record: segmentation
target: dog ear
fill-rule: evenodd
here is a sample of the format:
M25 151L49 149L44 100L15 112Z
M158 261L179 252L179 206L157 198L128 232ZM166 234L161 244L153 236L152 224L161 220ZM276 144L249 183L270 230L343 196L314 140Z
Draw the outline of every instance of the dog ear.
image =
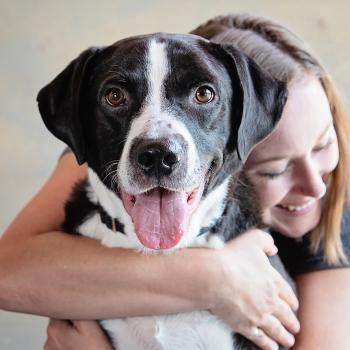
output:
M228 146L231 152L235 147L241 160L245 160L254 145L266 137L274 128L281 117L282 113L287 97L287 90L285 84L274 79L265 72L251 59L231 46L216 44L221 52L221 56L231 77L233 94L233 98L231 126L231 134Z
M97 48L90 48L83 52L74 60L50 83L39 91L37 98L39 110L46 127L58 138L67 144L73 151L79 164L85 163L85 142L81 122L80 100L84 89L84 79L87 75L88 66L94 56L99 49Z

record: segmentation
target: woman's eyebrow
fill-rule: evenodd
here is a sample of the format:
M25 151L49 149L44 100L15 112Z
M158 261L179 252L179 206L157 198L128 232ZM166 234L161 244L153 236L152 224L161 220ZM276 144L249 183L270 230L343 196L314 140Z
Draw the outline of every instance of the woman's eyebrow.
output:
M318 141L322 139L329 131L333 125L333 121L331 121L327 126L324 131L323 131L318 139Z
M272 157L260 160L251 164L251 166L257 166L266 163L280 161L284 160L289 157L287 156L274 156L276 157ZM331 121L326 127L317 140L318 141L322 139L329 131L333 125L333 121Z
M251 166L256 166L266 163L280 161L284 160L288 157L284 156L275 156L277 157L273 157L260 160L256 162L252 162Z

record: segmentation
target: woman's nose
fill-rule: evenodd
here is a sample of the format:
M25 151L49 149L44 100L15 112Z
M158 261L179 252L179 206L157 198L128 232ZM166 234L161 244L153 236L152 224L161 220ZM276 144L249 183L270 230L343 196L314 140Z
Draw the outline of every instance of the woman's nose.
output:
M326 192L326 185L322 178L322 174L317 164L314 164L310 161L306 161L301 167L300 171L298 175L299 177L299 181L298 188L301 193L305 196L313 197L318 199L323 197Z

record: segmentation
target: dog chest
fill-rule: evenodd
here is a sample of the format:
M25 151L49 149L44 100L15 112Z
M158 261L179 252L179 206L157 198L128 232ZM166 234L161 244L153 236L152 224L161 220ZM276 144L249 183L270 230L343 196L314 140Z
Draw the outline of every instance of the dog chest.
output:
M188 313L164 316L138 317L102 321L102 326L106 329L113 339L113 343L116 349L141 350L139 349L160 350L215 350L219 349L224 350L234 350L233 345L231 331L228 327L207 311L200 311Z
M161 316L139 317L105 320L101 322L102 327L107 331L113 341L114 346L119 350L148 349L184 350L197 349L216 350L219 348L223 350L233 350L233 343L232 332L227 326L208 311L197 311L195 312ZM100 214L97 212L87 219L78 228L78 232L83 235L92 238L100 240L102 244L111 247L118 247L135 249L139 248L134 235L130 235L130 232L133 228L129 225L126 217L120 219L125 223L125 229L128 234L124 234L110 230L101 220ZM215 239L209 239L204 235L198 237L191 242L190 246L217 246L221 242L215 242ZM220 214L220 211L212 213L213 217ZM204 213L208 214L208 209L203 209ZM91 195L89 200L95 200ZM203 221L198 218L198 222Z

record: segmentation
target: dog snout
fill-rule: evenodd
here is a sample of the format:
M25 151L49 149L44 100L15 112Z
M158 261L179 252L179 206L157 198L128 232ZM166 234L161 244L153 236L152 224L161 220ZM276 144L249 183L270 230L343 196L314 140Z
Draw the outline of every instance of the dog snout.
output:
M149 140L138 140L134 145L131 152L137 166L148 176L153 176L158 178L171 175L183 159L183 149L177 140L161 139L163 140Z
M158 145L151 145L143 148L138 155L138 162L143 170L148 175L162 176L163 175L170 175L172 171L174 165L180 161L178 155L171 151L167 151L163 149Z

